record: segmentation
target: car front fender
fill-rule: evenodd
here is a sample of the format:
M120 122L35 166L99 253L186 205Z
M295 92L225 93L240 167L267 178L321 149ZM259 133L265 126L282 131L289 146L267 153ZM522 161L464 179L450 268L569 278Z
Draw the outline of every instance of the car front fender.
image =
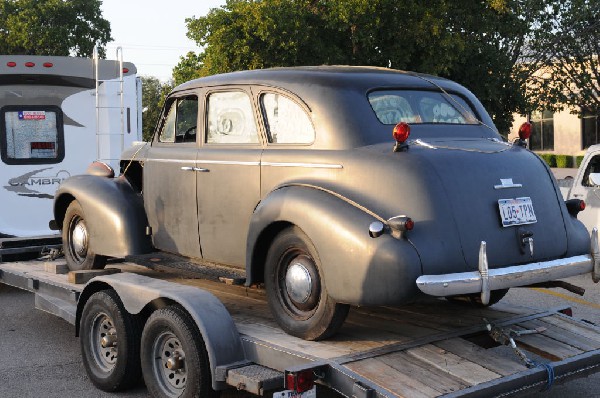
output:
M148 253L152 250L150 238L145 231L148 224L141 195L134 190L125 178L108 178L91 175L77 175L65 180L56 192L54 204L54 215L57 226L62 229L65 213L71 201L77 200L83 209L90 236L90 249L97 254L116 257L120 257L128 255Z
M285 226L296 225L310 238L318 253L328 294L339 302L358 305L395 305L411 301L418 293L415 281L421 274L421 263L417 251L406 237L396 238L387 233L375 238L369 235L369 226L372 222L383 220L379 216L350 200L332 192L318 187L303 185L289 185L273 191L257 206L249 227L246 260L247 285L263 280L264 264L271 241Z

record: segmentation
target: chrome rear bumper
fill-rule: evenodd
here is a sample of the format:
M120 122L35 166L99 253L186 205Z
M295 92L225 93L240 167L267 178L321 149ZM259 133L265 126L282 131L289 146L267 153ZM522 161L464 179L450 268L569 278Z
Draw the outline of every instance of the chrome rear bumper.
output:
M486 242L481 242L479 257L479 270L477 271L438 275L424 275L417 278L416 282L419 289L424 293L435 296L447 296L480 293L483 305L489 303L490 291L528 285L560 279L591 272L594 282L600 282L600 248L598 242L598 230L594 228L591 235L591 254L559 259L543 262L539 262L493 269L488 269L486 250Z

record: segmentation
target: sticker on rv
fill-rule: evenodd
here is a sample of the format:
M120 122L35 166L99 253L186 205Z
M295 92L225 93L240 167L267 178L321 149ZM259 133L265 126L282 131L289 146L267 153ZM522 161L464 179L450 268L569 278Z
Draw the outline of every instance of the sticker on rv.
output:
M56 147L55 142L30 142L31 154L31 158L48 158L55 157L56 152L54 147Z
M44 111L19 111L18 114L18 119L21 120L45 120L46 118L46 112Z

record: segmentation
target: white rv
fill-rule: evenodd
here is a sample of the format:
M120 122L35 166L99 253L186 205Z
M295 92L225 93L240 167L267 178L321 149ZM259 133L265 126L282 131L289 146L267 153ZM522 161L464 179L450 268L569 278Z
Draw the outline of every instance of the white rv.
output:
M59 184L69 176L83 173L91 162L98 159L118 170L118 161L122 150L141 138L141 81L137 78L135 65L122 61L122 52L118 49L117 60L104 60L95 55L93 59L72 57L0 55L0 238L25 238L52 234L48 224L52 217L53 196Z

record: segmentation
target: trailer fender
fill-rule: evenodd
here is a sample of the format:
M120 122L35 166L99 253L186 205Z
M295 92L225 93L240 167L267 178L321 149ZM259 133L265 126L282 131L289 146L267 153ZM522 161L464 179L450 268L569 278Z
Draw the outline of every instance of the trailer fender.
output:
M139 314L150 304L159 307L175 302L185 309L194 320L204 340L209 358L213 389L220 390L226 387L225 379L226 373L221 370L233 367L237 367L247 363L238 330L229 313L220 300L211 293L199 288L170 282L132 273L121 273L97 277L88 283L82 292L77 305L76 320L76 330L78 335L81 315L86 302L91 295L100 290L111 289L115 290L122 302L126 311L133 315Z
M282 229L292 225L299 227L310 239L316 248L321 263L328 294L338 302L361 305L396 305L412 300L418 293L415 281L421 274L421 263L417 251L407 238L395 238L389 232L373 239L368 232L371 222L384 220L381 216L338 194L318 187L298 184L285 186L273 191L257 206L249 227L246 257L247 285L263 281L264 265L271 242Z
M72 200L78 200L85 214L86 222L90 236L90 249L97 254L116 257L120 257L128 255L148 253L153 249L150 238L146 232L148 224L141 195L133 189L125 177L113 178L107 178L95 175L78 175L69 178L61 184L55 195L54 208L55 223L61 229L67 208Z

